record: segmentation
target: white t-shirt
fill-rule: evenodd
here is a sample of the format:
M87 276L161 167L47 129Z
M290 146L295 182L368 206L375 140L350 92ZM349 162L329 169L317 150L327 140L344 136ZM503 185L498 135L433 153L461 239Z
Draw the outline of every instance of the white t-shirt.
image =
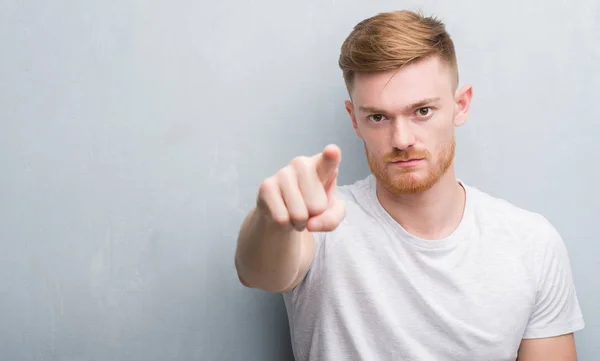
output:
M456 361L475 360L496 361L515 360L522 338L541 338L569 333L582 329L584 323L573 282L567 250L559 234L543 216L522 209L461 182L466 191L466 205L462 221L453 234L442 240L423 240L408 233L383 209L376 196L374 175L348 186L338 187L338 194L346 203L346 217L334 232L316 234L317 252L311 268L303 281L293 290L283 295L289 319L293 349L296 361L363 360L431 360Z

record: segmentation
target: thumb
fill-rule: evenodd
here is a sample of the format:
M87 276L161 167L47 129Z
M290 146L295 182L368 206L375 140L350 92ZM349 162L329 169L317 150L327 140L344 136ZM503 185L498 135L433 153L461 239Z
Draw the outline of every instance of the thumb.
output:
M332 203L328 209L324 212L317 216L310 218L309 219L306 225L306 229L310 232L329 232L335 230L343 220L345 217L345 203L339 199L334 199Z
M319 178L323 184L327 184L336 174L338 168L341 161L341 150L337 145L331 144L324 148L323 152L316 156L316 167L317 173Z

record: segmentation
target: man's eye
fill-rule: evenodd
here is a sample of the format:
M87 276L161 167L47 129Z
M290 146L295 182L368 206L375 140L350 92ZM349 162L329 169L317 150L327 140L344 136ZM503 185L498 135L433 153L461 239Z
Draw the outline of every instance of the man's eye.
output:
M417 115L423 117L425 117L431 114L432 110L433 109L429 107L425 107L423 108L419 108L417 111Z
M383 115L379 114L373 114L368 117L369 120L376 123L383 121L386 118Z

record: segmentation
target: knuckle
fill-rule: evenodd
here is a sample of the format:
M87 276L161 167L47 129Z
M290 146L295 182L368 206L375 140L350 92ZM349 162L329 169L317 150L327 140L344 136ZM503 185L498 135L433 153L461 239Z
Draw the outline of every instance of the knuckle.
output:
M309 166L309 158L305 156L299 156L295 158L290 162L290 166L297 170L296 171L300 172L304 172Z
M316 198L310 200L307 204L308 211L311 215L315 215L319 214L323 212L327 209L327 202L328 202L326 197L314 197Z
M277 180L271 177L264 180L260 185L256 202L258 208L265 214L271 215L272 212L271 205L273 198L277 196L278 190L278 185Z
M262 181L259 188L259 193L263 194L266 193L271 192L275 190L277 185L276 180L272 177L270 177Z
M306 210L300 209L292 209L294 210L289 210L289 217L291 222L296 223L305 223L308 219L308 213Z
M296 166L304 166L307 162L309 158L305 156L298 156L294 158L293 158L289 165Z
M281 226L286 226L290 224L290 219L289 215L285 214L273 214L271 217L275 223Z
M275 179L271 177L266 179L260 184L257 199L257 204L261 207L266 207L266 201L273 193L277 191L277 183Z
M291 181L295 175L294 169L292 167L288 166L287 166L283 168L278 172L278 176L282 181L287 182Z

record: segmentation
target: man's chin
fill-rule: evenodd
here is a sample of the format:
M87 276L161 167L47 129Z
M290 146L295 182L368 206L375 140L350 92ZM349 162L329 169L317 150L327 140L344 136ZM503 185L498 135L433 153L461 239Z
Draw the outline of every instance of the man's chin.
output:
M424 176L420 176L414 172L399 175L387 177L384 179L380 179L381 184L390 192L397 195L407 195L421 193L431 188L435 183L435 181Z

